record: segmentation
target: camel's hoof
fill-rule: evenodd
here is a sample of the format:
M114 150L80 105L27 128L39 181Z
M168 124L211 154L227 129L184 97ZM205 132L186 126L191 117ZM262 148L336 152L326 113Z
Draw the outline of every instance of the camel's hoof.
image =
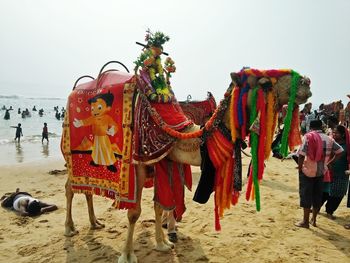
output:
M165 252L167 252L171 250L174 246L174 243L172 248L170 245L169 245L163 242L159 243L158 243L155 248L156 251Z
M67 237L72 237L77 234L79 233L79 231L74 229L75 228L66 228L64 236L65 235Z
M122 253L118 260L118 263L137 263L138 261L136 255L134 253L128 254Z
M92 230L96 230L101 229L105 227L105 225L97 221L93 224L91 224L90 229Z
M164 241L165 244L172 248L176 247L174 246L176 245L172 242L166 239Z

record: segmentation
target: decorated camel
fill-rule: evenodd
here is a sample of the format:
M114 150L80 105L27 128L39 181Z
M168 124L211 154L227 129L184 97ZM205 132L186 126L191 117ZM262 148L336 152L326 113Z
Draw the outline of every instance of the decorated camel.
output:
M347 103L345 107L341 100L340 100L327 104L321 104L322 106L322 115L323 115L322 119L326 124L330 116L336 117L339 122L339 124L346 126L344 127L349 127L350 119L350 102ZM349 97L350 95L346 95Z
M336 117L339 121L343 121L343 113L344 106L341 100L337 100L339 101L335 101L328 104L324 104L323 107L323 113L326 120L331 116L332 116ZM342 120L340 120L341 118Z
M72 200L75 193L85 193L87 201L91 228L95 229L105 227L96 218L93 207L93 195L99 195L113 199L115 208L128 209L129 226L124 248L118 262L138 262L133 247L133 237L135 225L141 213L141 204L142 190L151 173L149 168L153 166L155 196L154 200L156 237L156 250L167 251L175 246L166 239L161 226L161 217L163 209L175 209L177 218L181 218L183 211L183 195L177 195L186 180L179 164L201 166L203 173L194 197L197 202L205 203L213 191L215 195L215 229L220 230L220 218L231 205L237 203L242 186L242 167L240 154L243 141L248 138L251 147L252 163L247 184L246 199L255 198L257 210L260 210L259 182L263 177L264 162L270 155L272 141L277 120L277 114L283 105L288 104L282 139L282 155L287 156L288 148L292 148L300 143L298 105L305 103L310 96L310 81L293 70L258 70L246 68L236 73L231 73L231 82L215 112L202 128L186 118L176 99L170 84L171 75L176 69L172 60L167 58L163 66L161 62L162 46L169 38L160 32L148 33L146 38L147 44L136 62L135 74L111 70L100 72L98 78L76 86L68 99L61 146L67 164L69 175L66 185L67 211L65 226L65 236L72 236L77 234L72 217ZM172 181L172 186L177 185L176 189L169 187L168 179ZM172 173L164 169L164 161Z

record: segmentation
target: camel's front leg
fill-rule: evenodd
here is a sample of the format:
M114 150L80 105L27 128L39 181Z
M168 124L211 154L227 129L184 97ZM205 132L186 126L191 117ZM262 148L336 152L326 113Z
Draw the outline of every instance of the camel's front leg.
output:
M74 196L74 194L72 190L70 181L68 178L67 181L65 185L66 203L66 212L65 231L65 236L66 236L70 237L75 235L79 232L75 229L74 223L72 217L72 200Z
M123 251L121 255L118 260L118 263L137 263L137 258L134 252L133 243L133 239L135 224L137 221L141 213L141 203L142 191L144 184L146 176L146 167L143 165L137 165L136 167L137 185L137 194L136 207L133 209L129 209L128 212L128 219L129 223L127 237Z
M162 223L161 221L163 210L158 203L154 202L155 218L156 238L156 248L154 248L158 251L168 251L175 247L175 245L166 238L165 237L164 232L162 228Z
M99 222L96 217L94 211L93 203L93 199L92 194L85 194L86 199L88 207L89 218L91 225L90 229L100 229L105 227L105 225Z
M141 213L141 207L139 207L135 209L129 209L128 212L128 216L129 224L128 228L127 237L124 249L120 257L119 258L118 263L138 263L137 258L134 252L133 241L133 236L135 227L135 223L136 223Z

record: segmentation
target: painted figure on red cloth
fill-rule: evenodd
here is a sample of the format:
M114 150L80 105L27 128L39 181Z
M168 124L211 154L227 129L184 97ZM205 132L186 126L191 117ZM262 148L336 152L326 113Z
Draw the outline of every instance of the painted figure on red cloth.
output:
M108 135L113 136L116 134L116 129L117 125L111 116L107 115L111 108L114 98L113 94L109 92L105 94L100 94L88 100L88 102L91 106L91 116L83 120L74 119L73 125L78 128L82 126L92 126L92 134L94 135L92 151L91 155L93 160L89 163L94 166L103 165L107 166L107 169L112 172L116 172L117 170L114 164L116 161L110 140Z

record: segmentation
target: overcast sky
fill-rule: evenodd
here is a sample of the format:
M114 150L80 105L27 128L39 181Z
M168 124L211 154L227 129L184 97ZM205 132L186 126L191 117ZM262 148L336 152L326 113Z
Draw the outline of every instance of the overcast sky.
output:
M14 95L49 97L67 97L74 82L79 76L87 74L96 76L101 66L109 60L119 60L132 70L134 61L142 50L136 45L135 41L143 42L146 29L162 31L170 36L170 41L165 46L165 51L169 53L175 62L177 70L172 79L172 85L178 100L184 100L190 93L194 99L205 99L207 91L211 91L219 102L230 81L230 72L238 71L244 66L261 69L284 68L291 68L311 78L313 96L311 100L317 106L322 102L329 102L340 99L347 103L346 94L350 94L350 0L293 0L289 1L273 0L229 0L225 1L201 0L143 1L93 0L26 0L16 1L0 0L0 95Z

